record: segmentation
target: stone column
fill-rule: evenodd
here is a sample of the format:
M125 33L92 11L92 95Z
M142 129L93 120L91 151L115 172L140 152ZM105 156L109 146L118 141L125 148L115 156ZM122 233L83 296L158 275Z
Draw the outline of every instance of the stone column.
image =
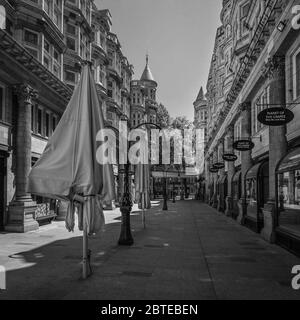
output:
M251 156L252 150L241 152L241 161L242 183L242 196L238 206L239 206L239 215L237 220L240 224L244 224L244 218L247 213L247 198L245 185L247 171L251 168L252 164L252 158ZM245 102L240 105L240 109L242 122L242 129L241 131L242 135L242 139L251 139L251 103Z
M209 203L209 187L211 182L210 179L209 164L210 166L209 160L207 157L205 160L205 186L206 184L205 193L205 202L208 203Z
M233 215L233 199L232 180L235 173L235 163L233 162L228 162L228 195L226 199L226 212L225 212L228 217L232 217ZM234 152L233 148L234 138L234 126L231 125L228 129L227 133L226 142L226 152L224 153L228 153L233 154Z
M218 162L220 163L224 162L222 158L222 157L224 153L224 138L220 139L218 147ZM218 203L217 210L220 211L224 210L224 205L222 204L221 193L219 188L219 190L218 198ZM225 168L221 169L220 168L219 175L221 179L225 174ZM220 186L218 187L220 188Z
M214 191L212 207L216 209L217 209L218 205L218 201L217 188L218 177L218 173L214 173L213 175L214 185ZM213 153L213 164L214 164L218 162L218 151L216 148Z
M20 85L15 87L15 92L18 97L17 119L16 126L16 143L14 147L14 152L16 159L15 184L16 190L15 199L9 204L8 213L8 224L5 228L6 231L11 232L17 232L22 233L38 229L39 225L35 219L36 204L32 199L31 195L27 193L28 176L31 169L31 112L33 99L37 98L37 92L27 85Z
M275 230L276 200L276 168L280 160L287 154L286 125L278 127L270 127L269 130L269 199L263 210L264 218L264 228L262 231L262 237L269 242L275 242ZM270 104L276 108L276 105L285 106L286 102L285 91L285 58L281 56L274 56L265 64L264 73L268 78L270 87Z

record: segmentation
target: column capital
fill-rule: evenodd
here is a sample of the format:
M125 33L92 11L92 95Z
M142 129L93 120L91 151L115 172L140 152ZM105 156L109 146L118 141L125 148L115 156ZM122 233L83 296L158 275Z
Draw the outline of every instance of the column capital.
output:
M26 84L21 84L13 86L14 90L14 91L20 100L27 104L32 104L34 99L37 99L38 97L38 91L32 88L30 85Z
M264 77L268 77L270 79L278 78L286 76L285 75L285 56L275 55L274 56L269 58L268 60L265 64L262 70L262 73Z
M235 125L231 124L226 128L225 133L225 135L232 137L234 134L234 126Z
M238 108L238 109L240 113L246 111L251 111L251 102L244 102L240 104Z

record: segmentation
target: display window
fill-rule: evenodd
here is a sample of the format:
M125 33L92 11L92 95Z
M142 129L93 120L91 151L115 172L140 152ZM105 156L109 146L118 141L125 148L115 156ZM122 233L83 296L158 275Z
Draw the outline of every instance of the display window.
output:
M280 226L284 226L290 229L297 230L300 234L300 148L297 148L289 153L280 163L277 169L277 183L278 187L277 198L278 223Z

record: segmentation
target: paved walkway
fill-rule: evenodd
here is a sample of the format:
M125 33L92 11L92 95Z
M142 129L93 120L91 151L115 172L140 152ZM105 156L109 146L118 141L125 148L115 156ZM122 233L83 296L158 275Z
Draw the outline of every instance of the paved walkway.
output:
M64 224L56 222L37 231L25 235L15 234L0 234L0 263L7 268L7 290L0 292L0 299L113 299L153 300L168 299L196 300L209 299L300 299L300 291L293 291L291 287L291 270L294 265L300 265L300 259L277 246L266 243L257 235L205 205L195 201L170 203L168 212L161 211L161 204L155 203L154 208L147 212L147 230L142 229L140 212L135 207L132 218L132 222L135 245L129 248L116 246L120 229L120 215L118 210L106 213L107 222L106 231L98 237L91 239L90 244L93 254L93 276L86 281L80 280L81 265L80 267L82 238L80 233L69 234L64 228Z

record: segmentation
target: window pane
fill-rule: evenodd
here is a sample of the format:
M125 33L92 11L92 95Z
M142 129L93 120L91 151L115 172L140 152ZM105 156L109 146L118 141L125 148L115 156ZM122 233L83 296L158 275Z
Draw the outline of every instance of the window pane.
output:
M68 37L67 38L67 47L72 50L75 51L75 49L76 51L75 42L76 44L75 39Z
M37 121L38 127L38 134L42 134L42 110L40 109L38 109L38 117Z
M76 35L76 27L72 25L68 24L67 27L67 33L74 35Z
M25 30L25 41L28 43L33 44L31 45L37 46L38 44L38 34L31 32L27 30Z
M46 128L45 132L46 130L46 136L49 137L50 135L50 116L47 112L46 115L46 125L45 130Z

